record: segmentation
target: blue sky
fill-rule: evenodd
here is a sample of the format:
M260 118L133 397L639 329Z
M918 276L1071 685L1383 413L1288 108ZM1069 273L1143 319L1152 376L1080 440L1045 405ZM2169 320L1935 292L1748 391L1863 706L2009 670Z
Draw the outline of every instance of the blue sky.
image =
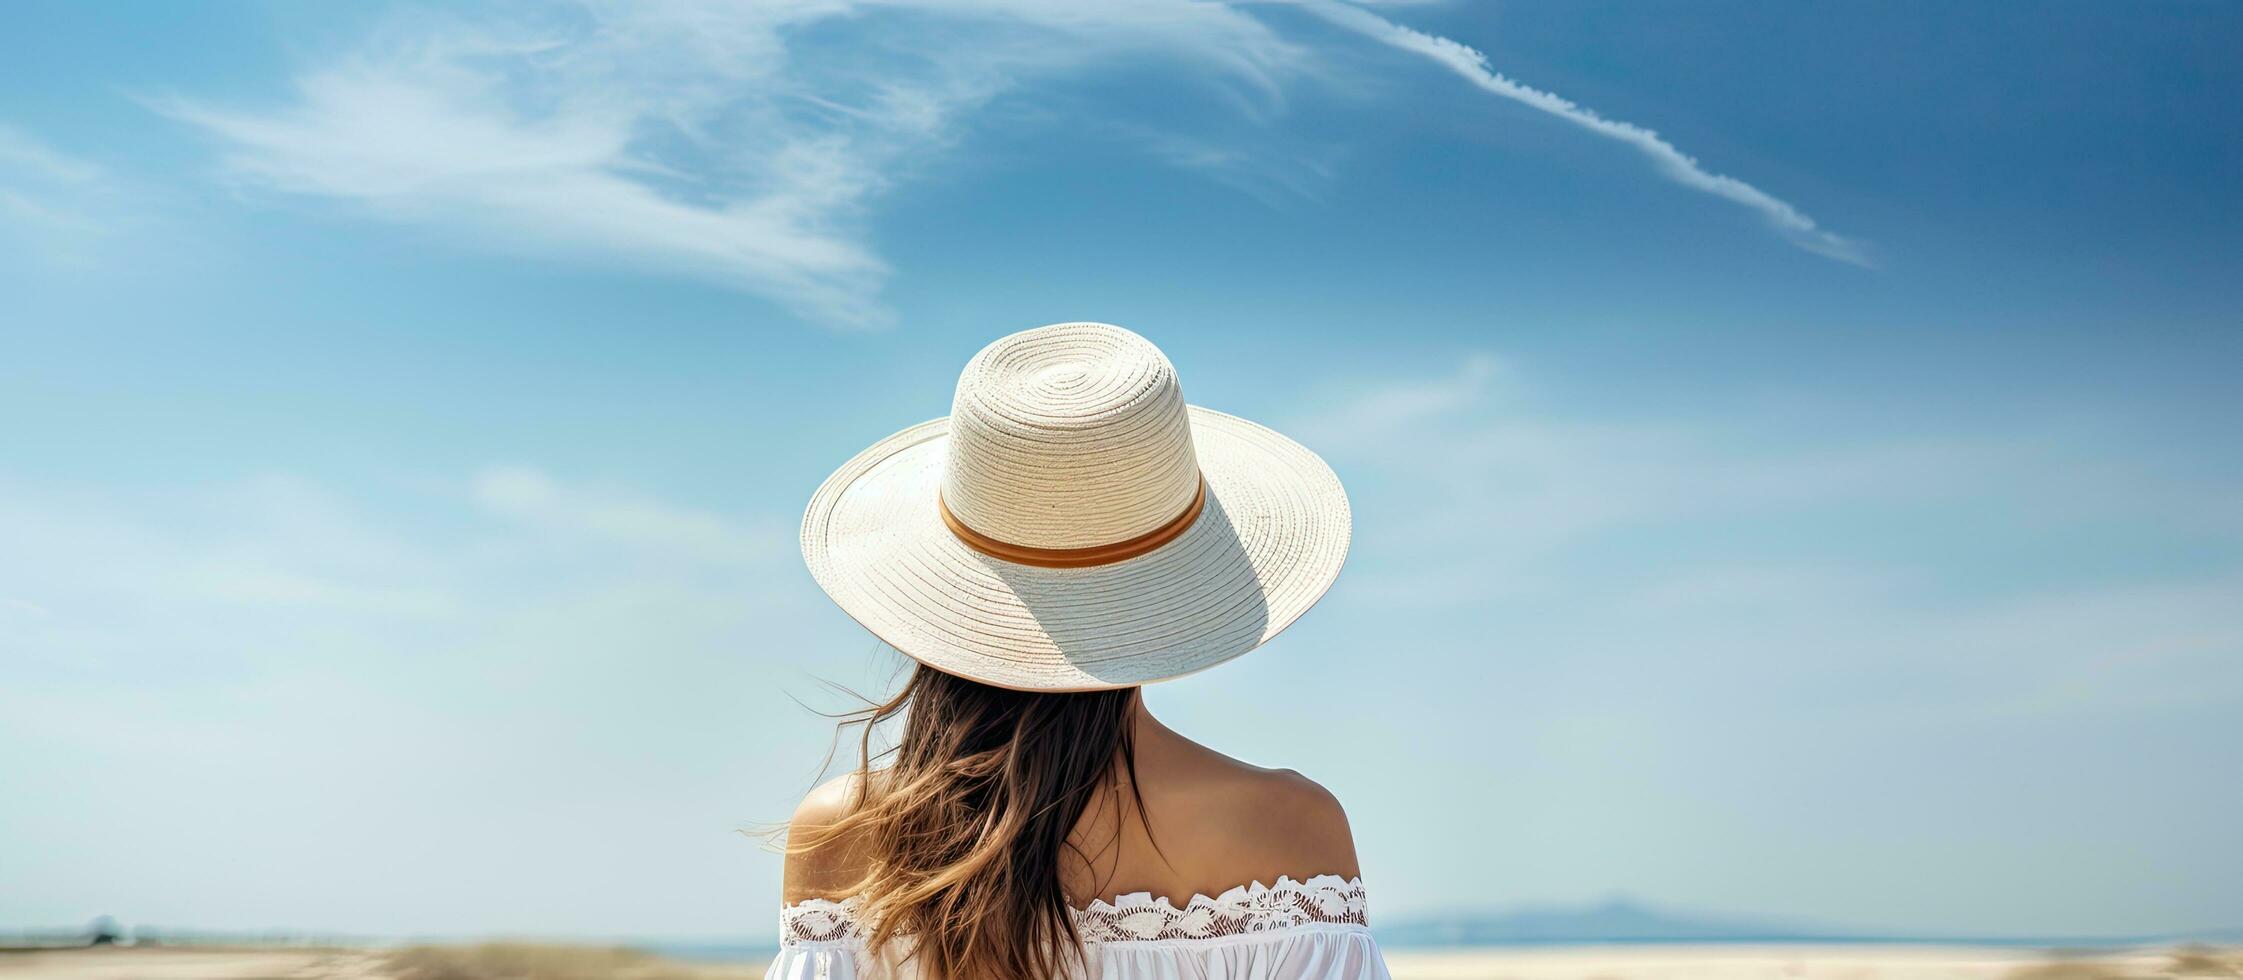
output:
M1359 525L1351 565L1326 602L1268 650L1149 694L1172 724L1253 762L1302 768L1347 801L1382 917L1633 895L1660 903L1894 931L2057 934L2233 927L2242 908L2243 588L2243 338L2243 9L2212 4L1098 4L961 0L923 4L403 6L9 4L0 26L0 694L0 926L83 921L395 932L767 935L779 861L731 829L784 816L818 773L827 680L877 687L894 666L812 587L792 540L808 492L857 447L944 410L957 367L995 335L1066 318L1121 322L1164 346L1194 401L1276 425L1327 456L1350 488Z

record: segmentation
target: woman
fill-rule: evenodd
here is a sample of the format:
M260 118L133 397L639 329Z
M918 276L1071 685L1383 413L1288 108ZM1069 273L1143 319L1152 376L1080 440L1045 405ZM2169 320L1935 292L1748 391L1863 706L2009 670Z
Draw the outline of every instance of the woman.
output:
M1169 979L1384 980L1345 815L1330 794L1296 772L1252 767L1189 741L1148 714L1138 687L1209 668L1253 649L1296 620L1335 580L1350 538L1348 501L1330 469L1309 450L1251 422L1184 404L1171 363L1145 339L1112 325L1071 322L1000 338L966 365L950 416L903 430L851 459L815 493L802 526L803 553L816 580L855 620L918 663L901 693L857 717L866 726L857 771L812 793L790 826L780 955L769 978ZM901 717L893 750L873 751L873 728Z

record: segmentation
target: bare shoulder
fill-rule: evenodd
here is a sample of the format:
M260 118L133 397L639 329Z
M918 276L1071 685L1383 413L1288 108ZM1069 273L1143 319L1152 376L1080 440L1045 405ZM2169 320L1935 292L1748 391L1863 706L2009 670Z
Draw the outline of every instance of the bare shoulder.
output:
M862 795L861 780L853 773L826 782L809 793L799 805L789 823L783 887L785 903L793 903L815 898L843 899L862 874L865 865L862 845L845 837L823 840L853 809ZM813 842L819 846L804 849Z
M1272 883L1280 876L1303 880L1322 873L1352 878L1360 874L1355 846L1344 807L1332 792L1296 770L1259 768L1194 744L1191 752L1168 758L1153 771L1140 773L1152 828L1152 842L1169 870L1180 877L1169 887L1213 894L1227 887L1252 881Z
M1332 791L1293 769L1255 769L1243 779L1239 826L1249 828L1250 839L1262 841L1268 863L1299 880L1318 873L1354 877L1360 872L1352 832L1343 806Z

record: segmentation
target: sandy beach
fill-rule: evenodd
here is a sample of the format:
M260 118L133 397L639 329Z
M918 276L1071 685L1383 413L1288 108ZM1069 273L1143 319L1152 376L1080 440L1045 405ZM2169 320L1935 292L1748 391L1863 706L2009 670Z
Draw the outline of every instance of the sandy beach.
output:
M749 980L762 976L762 964L687 964L616 950L504 945L448 948L411 952L384 949L208 948L95 948L0 954L0 978L14 980L208 980L472 980L533 977L544 980Z
M1932 978L1999 978L2048 967L2055 961L2043 950L1980 947L1787 945L1646 945L1518 949L1395 950L1387 954L1394 980L1701 980L1928 980ZM2163 954L2115 954L2095 958L2094 966L2068 980L2087 980L2099 976L2159 976L2171 957Z
M383 957L378 953L356 950L308 950L241 948L210 948L206 949L101 947L95 948L0 954L0 977L66 980L233 980L237 978L387 978L380 968Z
M2021 980L2116 980L2126 978L2243 976L2243 953L2228 950L2218 958L2181 962L2169 951L2123 952L2057 960L2042 950L1927 946L1646 945L1519 949L1396 950L1387 955L1394 980L1858 980L1931 980L1935 978L2017 978ZM0 955L0 978L51 980L269 980L305 978L352 980L473 980L533 976L546 980L597 980L606 976L639 980L747 980L761 976L761 964L688 964L604 950L522 947L466 947L435 952L442 962L405 960L389 950L213 948L103 948Z

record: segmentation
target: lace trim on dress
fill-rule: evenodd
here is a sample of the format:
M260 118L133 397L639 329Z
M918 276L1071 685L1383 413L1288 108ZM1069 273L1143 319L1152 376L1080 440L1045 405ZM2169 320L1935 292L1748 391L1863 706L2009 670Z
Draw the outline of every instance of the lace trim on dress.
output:
M1281 875L1273 886L1257 882L1232 888L1215 897L1195 894L1181 909L1145 891L1122 896L1115 902L1093 901L1088 908L1075 910L1076 925L1085 943L1163 940L1204 939L1274 931L1310 924L1368 925L1365 891L1360 878L1343 879L1335 875L1319 875L1302 882Z
M1257 882L1232 888L1215 897L1195 895L1181 908L1146 891L1124 895L1111 903L1095 899L1087 908L1074 910L1076 926L1085 944L1206 939L1270 932L1314 924L1368 926L1366 893L1360 878L1344 879L1335 875L1316 875L1304 882L1282 876L1271 886ZM819 944L862 939L857 923L862 902L853 897L840 901L814 899L784 907L781 919L781 945Z
M811 899L783 907L781 918L781 946L832 943L862 938L857 923L862 902L857 896L843 900Z

